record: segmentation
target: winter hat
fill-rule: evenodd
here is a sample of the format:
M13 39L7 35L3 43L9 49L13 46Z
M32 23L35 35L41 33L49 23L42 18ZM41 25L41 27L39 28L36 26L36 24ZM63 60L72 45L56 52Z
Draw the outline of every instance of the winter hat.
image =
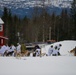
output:
M53 45L49 46L52 48L53 48Z
M55 50L56 49L59 47L55 46Z
M63 44L59 44L60 48L62 45Z

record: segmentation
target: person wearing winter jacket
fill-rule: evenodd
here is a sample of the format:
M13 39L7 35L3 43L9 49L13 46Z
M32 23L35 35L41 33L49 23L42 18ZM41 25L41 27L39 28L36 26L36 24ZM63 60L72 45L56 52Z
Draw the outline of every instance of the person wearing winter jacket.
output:
M12 54L10 55L14 56L14 51L15 53L16 47L12 44L11 43L9 54Z
M58 44L56 45L58 48L58 57L60 54L60 49L62 45L63 44Z
M17 50L16 48L17 52L17 55L21 55L21 46L18 42L17 44Z
M2 46L0 52L0 53L2 56L6 56L9 50L10 50L10 46L9 48L8 44L6 44Z
M41 56L41 49L37 44L34 49L33 57L34 56Z
M16 49L16 47L12 44L11 43L10 50L11 51L17 50Z
M58 48L59 47L55 46L52 53L52 56L58 56Z
M51 56L54 49L52 44L48 50L48 56Z

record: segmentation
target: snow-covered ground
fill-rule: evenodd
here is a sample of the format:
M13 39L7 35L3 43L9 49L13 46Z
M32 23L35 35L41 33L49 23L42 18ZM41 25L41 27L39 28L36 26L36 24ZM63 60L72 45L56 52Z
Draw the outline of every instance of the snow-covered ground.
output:
M0 57L0 75L76 75L76 57L72 56L65 56L67 57L63 56L53 56L49 57L40 57L42 58L38 57L26 57L19 59L14 58L16 57Z
M21 57L21 59L17 59L16 57L0 57L0 75L76 75L76 57L74 56L69 56L67 51L68 51L75 47L76 45L76 41L63 41L59 42L54 44L54 45L59 43L63 44L62 45L60 53L63 55L61 56L51 56L37 57ZM49 48L50 45L46 47L43 49L48 48ZM65 55L67 56L62 56Z

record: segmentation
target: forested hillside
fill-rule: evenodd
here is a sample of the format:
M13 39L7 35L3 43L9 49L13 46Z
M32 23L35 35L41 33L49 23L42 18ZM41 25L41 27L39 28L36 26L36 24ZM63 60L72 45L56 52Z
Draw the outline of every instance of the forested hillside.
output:
M41 13L39 13L37 5L35 8L34 6L34 12L32 14L33 17L31 18L27 18L26 16L22 19L15 15L12 15L11 10L9 10L9 9L5 7L3 13L2 18L5 23L4 25L5 33L5 37L6 35L9 39L9 45L10 43L25 42L43 42L41 41L46 42L48 40L53 39L57 41L68 39L69 40L71 39L76 40L76 1L74 0L72 4L72 7L69 13L67 11L65 8L63 9L60 15L56 15L56 14L54 11L53 14L49 15L45 9L44 3L43 5L43 9L42 7Z

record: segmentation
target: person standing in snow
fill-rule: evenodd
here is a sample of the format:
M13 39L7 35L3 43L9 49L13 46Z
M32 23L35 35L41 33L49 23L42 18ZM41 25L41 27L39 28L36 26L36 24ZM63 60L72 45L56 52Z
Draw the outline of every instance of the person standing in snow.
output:
M58 49L58 57L60 54L60 49L62 45L63 44L59 44L57 45Z
M38 48L36 50L36 56L40 56L40 52L41 50L42 49Z
M10 50L10 46L9 48L8 44L6 44L1 47L1 51L0 51L3 56L6 56L9 50Z
M51 55L53 51L53 45L51 45L48 51L48 56L52 56Z
M35 47L33 56L41 56L41 49L37 44Z
M14 56L14 50L16 49L14 45L12 44L6 52L5 50L4 56L6 53L6 56Z
M6 45L3 45L0 50L0 53L3 57L5 50L6 52Z
M14 55L14 51L15 53L16 47L12 44L11 44L9 53L10 52L12 52L13 57Z
M17 55L21 55L21 46L18 42L17 45Z
M55 46L52 53L52 56L57 56L58 54L58 48L59 47Z

